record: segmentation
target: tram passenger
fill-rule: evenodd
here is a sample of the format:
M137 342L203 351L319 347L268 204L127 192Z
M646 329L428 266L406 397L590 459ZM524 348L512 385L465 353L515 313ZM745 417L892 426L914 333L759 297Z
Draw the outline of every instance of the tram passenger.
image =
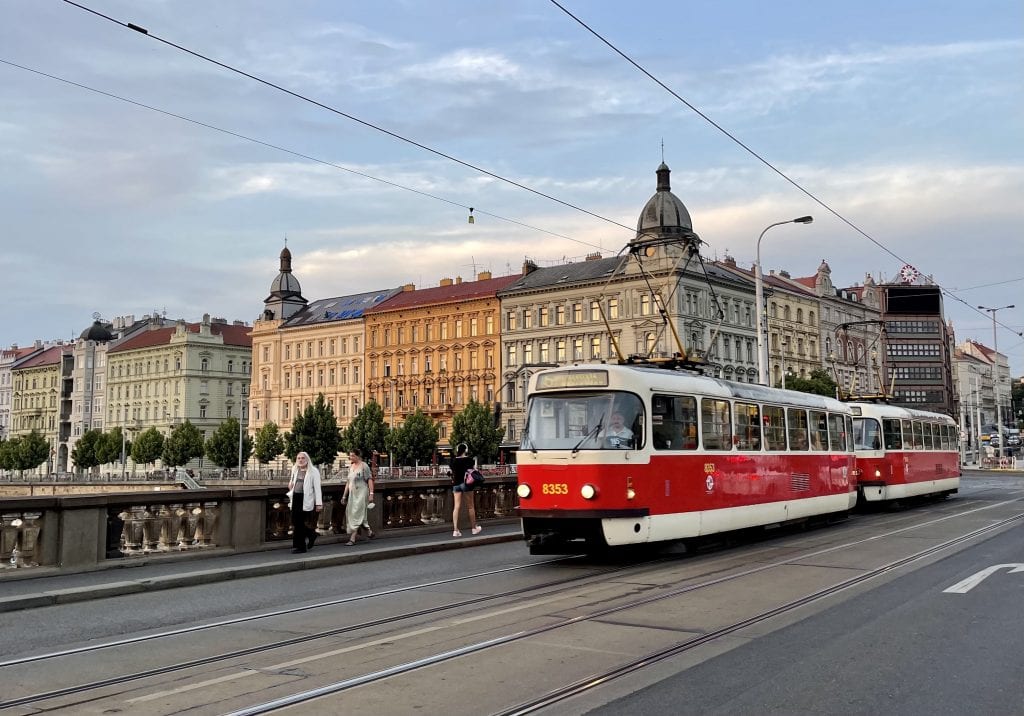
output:
M806 429L801 428L797 428L792 430L791 436L792 440L791 449L796 450L804 451L808 450L808 441Z

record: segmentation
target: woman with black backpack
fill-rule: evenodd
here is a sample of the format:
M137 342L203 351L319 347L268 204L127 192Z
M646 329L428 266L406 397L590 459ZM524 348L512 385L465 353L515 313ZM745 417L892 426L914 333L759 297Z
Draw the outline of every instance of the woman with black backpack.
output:
M456 454L451 463L451 477L453 486L452 490L454 502L453 519L453 537L462 537L458 526L461 507L462 494L467 494L469 519L472 534L476 535L482 531L482 527L478 526L476 522L475 502L473 492L475 485L466 483L466 473L474 467L474 459L468 456L468 447L464 442L457 445Z

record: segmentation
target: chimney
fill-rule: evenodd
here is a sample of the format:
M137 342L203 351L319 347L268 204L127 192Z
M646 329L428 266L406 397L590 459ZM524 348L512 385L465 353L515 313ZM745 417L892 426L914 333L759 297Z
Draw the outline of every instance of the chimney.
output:
M492 279L492 275L490 271L483 271L478 273L477 280L480 281Z
M442 280L441 278L439 285L441 287L445 287L450 286L454 283L453 282L451 278L443 278Z
M787 279L791 278L791 276L788 270L780 270L779 272L779 276L780 276Z
M522 268L522 275L527 275L533 271L537 269L537 264L533 261L529 259L525 259Z
M602 258L602 254L599 252L592 252L594 253L587 254L585 260L588 261L598 260Z
M240 320L236 320L232 321L232 326L243 326L247 325L244 321Z
M735 258L731 256L727 255L726 256L723 263L729 267L736 268L737 264Z
M455 284L458 285L462 283L463 281L462 277L460 276L456 276L455 280Z
M415 290L415 285L412 283L407 283L402 286L402 291L405 292L410 292Z
M215 317L211 318L211 323L216 324L227 324L227 322L226 318L220 317Z

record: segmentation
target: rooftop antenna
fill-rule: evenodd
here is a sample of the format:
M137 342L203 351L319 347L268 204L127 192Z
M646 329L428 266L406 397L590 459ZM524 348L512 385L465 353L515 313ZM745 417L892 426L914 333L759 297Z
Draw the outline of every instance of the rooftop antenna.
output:
M477 268L477 264L475 261L475 257L471 255L471 264L463 266L471 266L473 270L473 274L474 278L478 275Z
M661 142L661 158L663 164L664 162L664 157L665 159L664 150L664 140L662 137Z

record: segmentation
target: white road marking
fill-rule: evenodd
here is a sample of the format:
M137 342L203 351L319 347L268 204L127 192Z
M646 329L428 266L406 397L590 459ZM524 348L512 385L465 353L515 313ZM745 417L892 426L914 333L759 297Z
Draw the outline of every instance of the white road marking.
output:
M966 593L982 582L985 579L1001 569L1008 569L1009 573L1024 572L1024 564L1018 563L1005 564L995 565L982 570L942 591L945 593L955 593L962 594Z

